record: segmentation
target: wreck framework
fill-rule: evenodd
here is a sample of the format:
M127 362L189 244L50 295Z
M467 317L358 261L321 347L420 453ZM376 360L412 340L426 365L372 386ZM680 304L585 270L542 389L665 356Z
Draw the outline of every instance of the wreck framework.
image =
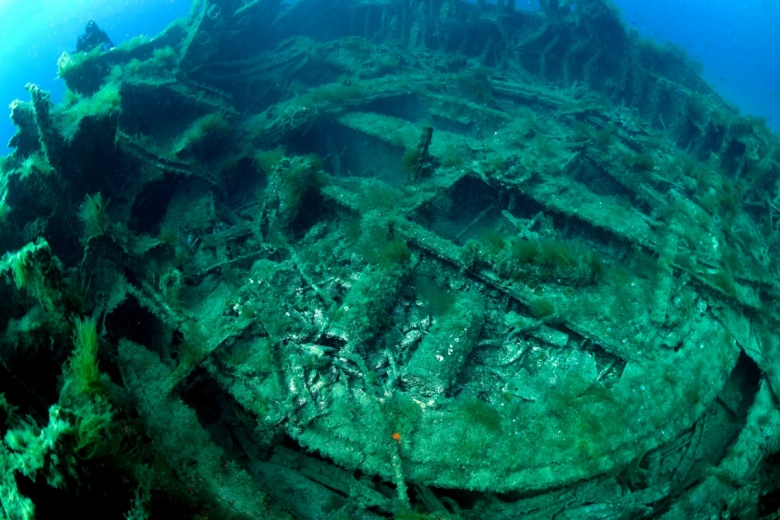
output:
M38 87L29 86L31 101L13 104L15 153L3 163L6 216L0 231L11 252L4 257L4 367L19 382L1 389L10 402L52 428L52 402L76 425L79 414L109 402L114 425L149 443L129 465L151 466L146 503L114 491L139 512L186 506L222 517L375 518L416 514L437 518L666 517L771 513L779 414L776 409L777 309L777 140L760 121L737 115L698 75L693 64L675 49L659 48L624 27L612 5L601 1L543 2L539 12L455 1L351 2L195 1L190 16L153 40L129 42L108 53L62 57L59 73L73 95L56 107ZM67 363L77 316L91 315L100 338L101 385L76 397L44 380ZM28 373L22 365L42 356L42 341L51 342L42 374ZM10 466L18 476L49 475L50 465L24 470ZM87 479L92 456L67 467ZM2 457L26 451L6 441ZM62 440L48 454L68 452ZM73 478L77 496L90 496ZM8 417L6 431L23 428Z

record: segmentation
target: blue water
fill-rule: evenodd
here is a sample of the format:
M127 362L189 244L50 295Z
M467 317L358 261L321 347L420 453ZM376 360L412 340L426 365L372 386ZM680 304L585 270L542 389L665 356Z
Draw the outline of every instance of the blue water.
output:
M702 64L704 77L729 101L745 113L764 117L775 131L780 131L780 0L615 0L628 26L635 28L643 35L661 42L673 42ZM56 61L62 52L74 50L77 36L82 33L87 21L94 18L116 44L140 34L154 36L175 19L189 13L190 0L0 0L0 33L4 42L0 48L0 108L17 99L28 100L24 85L33 82L52 92L54 100L59 99L64 91L63 83L56 79ZM9 153L6 144L15 130L6 117L0 120L0 154ZM538 4L537 0L517 0L517 8L531 9Z
M673 42L702 64L704 77L726 100L740 108L741 112L766 118L772 130L780 131L780 3L776 0L745 0L737 1L715 0L615 0L615 4L619 7L628 26L636 28L641 34L661 42Z

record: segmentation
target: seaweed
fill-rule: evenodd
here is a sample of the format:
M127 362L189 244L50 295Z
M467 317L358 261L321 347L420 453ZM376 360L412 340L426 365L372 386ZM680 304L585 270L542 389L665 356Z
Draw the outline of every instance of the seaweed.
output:
M655 168L655 161L652 155L646 152L639 152L634 155L630 163L633 169L640 172L652 172Z
M611 123L606 125L602 128L595 131L592 135L593 144L599 149L606 150L618 140L619 130L617 126Z
M425 303L428 309L433 316L444 316L450 312L457 300L456 292L451 290L446 290L434 281L426 277L418 277L415 282L416 292L417 296Z
M403 392L395 392L390 398L385 401L384 408L384 412L388 423L391 428L400 433L402 437L410 435L414 430L421 419L423 415L423 410L420 405Z
M737 285L731 273L724 269L719 269L710 277L713 284L727 295L727 296L736 298L738 295Z
M91 318L77 318L74 323L74 343L75 347L68 366L68 372L67 383L72 392L79 394L95 394L101 391L100 372L98 366L97 355L99 344L96 321Z
M120 114L122 100L119 85L115 83L107 83L91 96L82 96L70 90L66 91L65 100L59 113L59 129L66 141L72 141L81 127L82 121L86 118L94 119L115 118Z
M480 249L483 255L488 258L492 258L498 255L507 245L507 238L502 234L488 227L480 227L477 231L477 237L481 246Z
M400 234L395 232L393 224L382 220L371 218L370 214L361 220L361 233L357 245L358 249L367 262L385 269L390 269L396 266L402 266L408 263L411 258L411 252L406 242Z
M489 80L490 69L483 66L476 66L458 77L458 82L465 98L473 102L483 104L489 103L493 98L493 94L492 87Z
M494 406L476 397L460 397L451 402L454 412L463 416L461 420L463 424L479 427L494 435L500 435L502 431L501 415Z
M256 152L253 157L253 160L256 166L267 175L271 174L273 170L277 167L285 156L286 151L284 146L281 145L274 148L266 150L261 150Z
M533 315L538 318L543 319L550 318L556 314L556 310L555 306L553 302L547 299L541 298L537 298L532 301L529 305L530 310Z
M535 279L541 281L578 286L596 284L604 278L605 265L598 254L578 242L548 239L529 240L514 238L508 241L507 246L496 258L494 264L497 270L502 274L517 280Z
M101 193L87 194L79 209L79 218L84 226L85 236L88 238L106 233L110 225L110 221L107 210L107 205Z
M403 154L401 160L401 168L407 177L412 177L414 172L422 158L422 151L415 147L406 149Z
M201 117L192 122L179 138L178 144L175 145L175 152L179 155L192 155L202 160L207 160L217 153L229 139L234 130L227 116L220 112L212 112Z

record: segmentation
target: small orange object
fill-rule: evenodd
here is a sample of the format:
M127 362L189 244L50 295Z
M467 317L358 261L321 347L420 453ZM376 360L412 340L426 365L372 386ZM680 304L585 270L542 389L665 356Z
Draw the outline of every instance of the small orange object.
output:
M396 432L393 432L392 434L392 438L400 443L401 439L401 437L400 433Z

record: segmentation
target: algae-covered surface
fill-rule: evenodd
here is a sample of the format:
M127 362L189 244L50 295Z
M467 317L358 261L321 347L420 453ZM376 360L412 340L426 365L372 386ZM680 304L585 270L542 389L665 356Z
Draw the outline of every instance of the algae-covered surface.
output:
M739 115L702 80L684 54L639 38L606 0L544 1L539 11L523 11L508 1L472 4L459 1L195 0L190 14L153 39L135 39L108 51L62 56L57 67L69 94L57 105L36 85L28 85L29 99L12 103L13 153L0 162L0 429L0 518L47 518L70 511L106 518L498 519L777 518L778 494L778 263L780 251L780 140L759 120Z

